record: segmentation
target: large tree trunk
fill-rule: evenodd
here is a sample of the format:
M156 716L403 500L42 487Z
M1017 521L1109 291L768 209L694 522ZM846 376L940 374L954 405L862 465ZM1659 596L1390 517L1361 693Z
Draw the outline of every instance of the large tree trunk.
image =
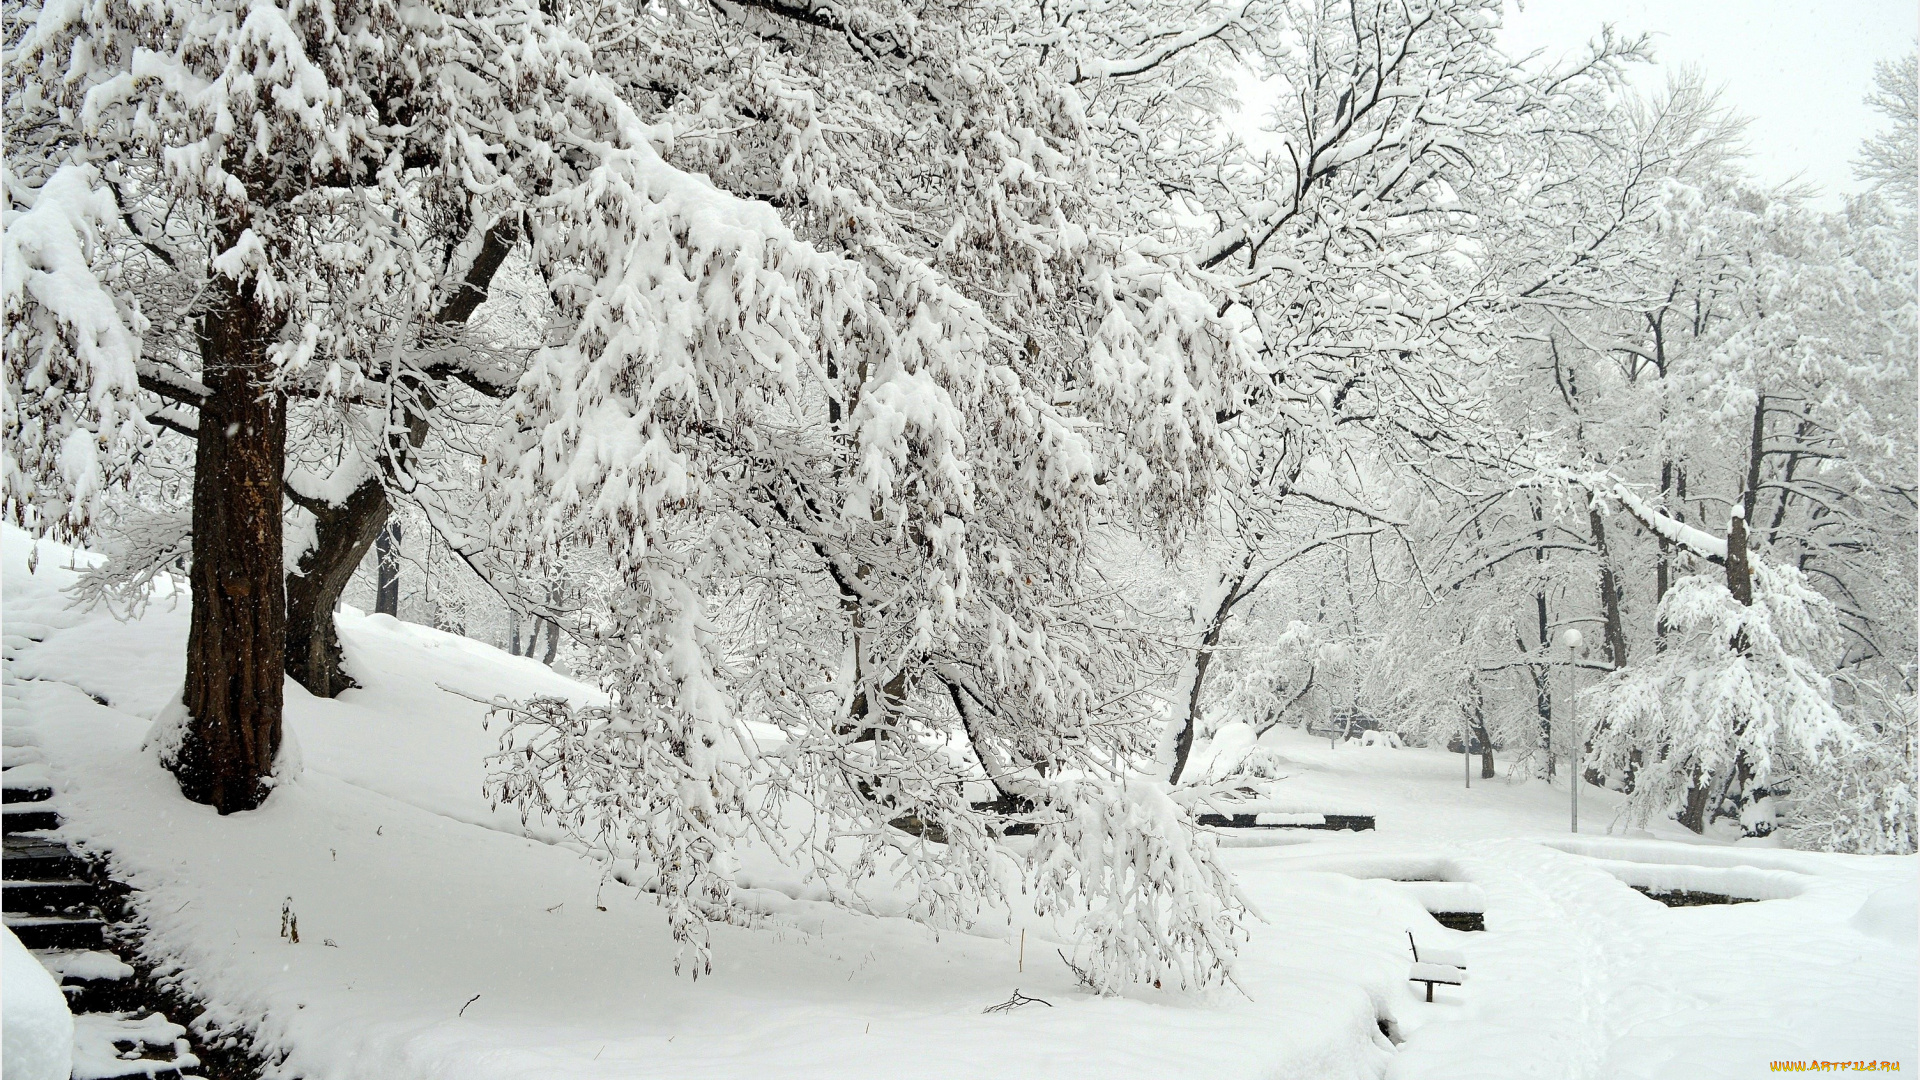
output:
M1547 597L1542 586L1536 590L1535 599L1539 655L1543 661L1531 669L1535 685L1536 708L1539 719L1541 744L1545 753L1544 771L1546 779L1552 780L1556 773L1556 761L1552 738L1553 718L1550 680L1552 665L1546 660L1550 655L1549 625ZM1537 497L1530 500L1530 513L1537 524L1536 539L1542 545L1534 549L1537 572L1544 573L1546 528L1543 508Z
M283 584L282 491L286 429L285 394L268 386L273 369L266 350L274 335L251 284L232 286L202 325L203 382L211 391L200 407L193 493L190 627L184 692L185 728L167 760L187 799L212 805L222 814L256 808L267 796L273 764L281 743L286 603Z
M1685 522L1686 481L1684 468L1670 461L1662 465L1661 493L1664 497L1670 489L1675 492L1675 501L1668 506L1667 512L1677 521ZM1657 609L1670 588L1674 546L1664 534L1659 536L1655 586L1655 604ZM1664 652L1668 628L1664 616L1656 616L1654 650Z
M1764 449L1766 397L1760 394L1757 399L1752 422L1748 467L1741 497L1731 517L1727 542L1726 578L1727 588L1741 605L1751 607L1753 603L1749 523L1756 510L1757 492ZM1749 801L1760 802L1766 798L1768 789L1753 782L1759 778L1743 751L1736 754L1731 783L1735 805L1744 808ZM1763 820L1753 824L1742 821L1748 835L1765 836L1772 832L1771 820ZM1742 631L1730 644L1738 653L1747 654L1752 646ZM1737 725L1738 730L1744 731L1751 718L1742 718Z
M1755 513L1760 469L1764 451L1764 426L1767 397L1759 395L1753 416L1748 466L1740 499L1730 522L1725 568L1727 588L1743 606L1751 606L1753 602L1749 547L1749 523ZM1736 647L1745 652L1745 642L1736 642Z
M1729 524L1725 564L1726 588L1742 606L1751 606L1753 602L1749 531L1748 523L1754 512L1764 448L1766 397L1761 394L1757 399L1752 421L1748 461L1741 494L1733 507ZM1703 831L1708 819L1712 777L1697 773L1687 795L1686 805L1679 818L1682 824L1697 833ZM1745 800L1745 784L1752 778L1751 766L1742 753L1736 755L1731 783L1735 787L1735 801ZM1743 636L1736 636L1730 644L1738 652L1745 653L1750 646Z
M370 548L387 529L390 509L380 478L371 477L361 483L340 506L310 505L316 519L316 543L303 556L295 573L287 577L286 673L317 697L331 697L357 684L346 674L334 616L335 604ZM388 570L383 558L381 566L381 590L384 594Z

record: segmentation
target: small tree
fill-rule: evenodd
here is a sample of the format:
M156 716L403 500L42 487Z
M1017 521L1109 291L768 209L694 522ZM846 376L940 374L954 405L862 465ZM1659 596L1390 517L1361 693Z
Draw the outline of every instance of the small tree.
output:
M1711 791L1741 807L1742 824L1751 835L1764 835L1773 829L1772 786L1786 754L1817 762L1855 740L1836 708L1820 659L1836 650L1837 632L1832 605L1795 570L1754 560L1752 602L1742 602L1719 575L1693 575L1678 582L1661 602L1660 614L1668 630L1667 648L1648 662L1612 673L1588 693L1599 720L1591 734L1596 766L1604 770L1634 770L1635 786L1628 798L1629 813L1640 823L1674 808L1696 790Z

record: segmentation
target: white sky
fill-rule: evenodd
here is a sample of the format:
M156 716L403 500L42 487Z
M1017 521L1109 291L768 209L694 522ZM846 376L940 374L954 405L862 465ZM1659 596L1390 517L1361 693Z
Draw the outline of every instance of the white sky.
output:
M1726 102L1748 118L1749 168L1765 183L1806 180L1835 202L1839 193L1858 191L1850 169L1862 139L1883 127L1881 117L1864 104L1876 60L1892 59L1911 51L1920 25L1920 6L1909 0L1528 0L1523 11L1509 5L1503 43L1514 56L1544 48L1546 60L1577 50L1609 21L1624 33L1653 32L1657 65L1643 68L1633 77L1637 87L1651 91L1664 84L1668 70L1695 66L1710 86L1723 86Z

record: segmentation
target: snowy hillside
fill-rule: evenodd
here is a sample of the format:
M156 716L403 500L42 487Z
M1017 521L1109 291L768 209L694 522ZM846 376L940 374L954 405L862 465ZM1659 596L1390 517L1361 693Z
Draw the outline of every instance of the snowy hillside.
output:
M349 612L340 619L350 672L364 685L326 702L288 685L288 722L305 767L258 812L225 817L188 802L140 742L180 681L186 613L161 600L137 623L65 609L66 552L45 543L32 573L22 535L9 531L5 551L5 743L44 752L67 841L107 858L137 890L151 958L176 969L215 1027L245 1031L285 1077L1170 1077L1753 1077L1775 1059L1898 1059L1915 1066L1916 859L1837 856L1606 835L1610 794L1589 789L1580 839L1565 836L1565 789L1478 779L1466 790L1459 757L1435 751L1339 747L1287 731L1268 736L1292 768L1281 790L1303 808L1375 814L1376 832L1247 831L1225 858L1261 915L1239 963L1240 988L1200 998L1143 988L1116 998L1087 995L1057 956L1062 927L1029 914L998 914L954 933L828 906L792 870L742 876L764 928L716 928L714 973L697 981L673 973L673 944L653 899L481 797L484 759L496 742L474 697L596 694L532 661L429 629ZM1423 948L1463 952L1470 978L1427 1002L1409 974L1408 931ZM1668 909L1628 885L1773 898L1741 905ZM1448 931L1427 910L1483 909L1485 932ZM984 1015L1016 990L1047 1003ZM281 938L283 904L298 918L299 945Z

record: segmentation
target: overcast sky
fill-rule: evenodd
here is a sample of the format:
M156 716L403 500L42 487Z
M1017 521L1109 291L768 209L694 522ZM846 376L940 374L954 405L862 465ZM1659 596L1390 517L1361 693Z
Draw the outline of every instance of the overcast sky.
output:
M1796 178L1815 184L1831 201L1858 188L1850 170L1861 140L1881 128L1881 117L1863 104L1876 60L1892 59L1911 51L1920 22L1920 6L1911 0L1528 0L1523 11L1509 5L1504 43L1515 56L1543 48L1551 58L1577 49L1609 21L1626 33L1653 32L1658 69L1641 71L1634 82L1649 91L1664 85L1667 70L1691 65L1703 72L1709 85L1723 86L1728 103L1748 117L1749 166L1763 182L1781 182Z

